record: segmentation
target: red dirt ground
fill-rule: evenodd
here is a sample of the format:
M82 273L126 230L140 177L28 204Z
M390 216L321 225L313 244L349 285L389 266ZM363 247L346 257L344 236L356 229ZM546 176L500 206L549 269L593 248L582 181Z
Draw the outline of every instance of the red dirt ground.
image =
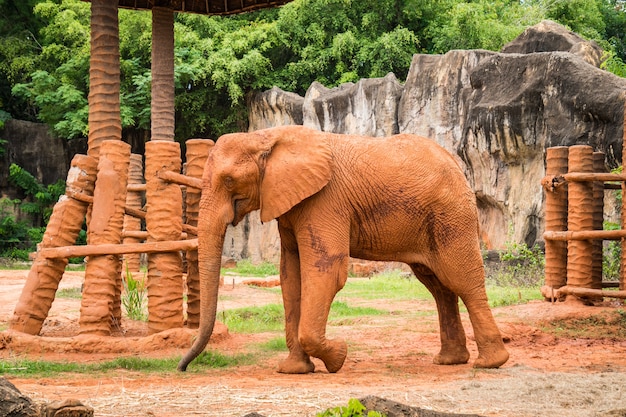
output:
M265 363L222 370L194 371L192 362L188 373L148 374L121 370L97 375L70 375L57 378L8 378L25 394L34 399L51 401L74 398L94 407L96 416L241 416L254 411L267 416L311 416L327 408L347 404L349 399L372 395L431 410L455 413L473 413L488 416L626 416L626 395L621 392L626 383L626 341L622 338L577 338L557 337L542 330L544 323L557 318L594 317L588 322L601 323L603 317L613 317L624 309L623 304L607 302L597 307L584 307L562 303L535 302L525 305L493 309L496 319L507 339L511 359L499 370L474 370L471 365L437 366L431 362L440 347L434 301L399 302L387 300L370 301L362 300L360 304L391 310L391 315L361 317L329 325L329 337L341 336L348 341L349 351L345 366L336 374L328 374L318 361L316 373L305 375L283 375L275 372L279 360L286 356L285 352L274 354ZM184 353L191 334L187 331L172 333L156 341L146 342L144 324L127 321L113 343L96 340L90 342L52 338L76 334L80 300L57 298L45 323L42 338L25 338L8 331L0 332L0 358L5 361L18 357L74 362L93 362L126 355L169 357ZM281 301L277 293L241 284L227 277L219 309ZM0 328L5 330L29 271L0 271ZM252 344L277 336L273 333L252 335L229 334L210 344L210 348L225 353L248 352ZM66 272L60 288L80 288L84 273ZM477 356L469 320L463 316L472 360ZM90 353L73 351L77 342L89 347ZM615 333L625 324L613 324Z

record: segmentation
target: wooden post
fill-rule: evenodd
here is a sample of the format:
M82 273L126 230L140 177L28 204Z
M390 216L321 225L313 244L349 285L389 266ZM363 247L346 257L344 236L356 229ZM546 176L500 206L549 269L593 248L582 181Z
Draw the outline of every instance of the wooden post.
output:
M148 232L148 242L177 240L181 238L182 228L182 193L179 185L163 181L159 177L159 171L172 171L179 174L181 167L180 146L177 142L152 140L146 143L145 154L146 202L147 200L146 228ZM180 252L158 253L148 255L148 327L150 332L154 333L169 329L183 326L183 312L182 297L183 291L182 268L182 261Z
M155 6L152 9L152 85L151 90L152 94L151 109L151 140L161 140L174 141L174 126L175 121L174 104L175 95L174 80L174 13L171 8Z
M187 288L187 326L191 328L196 328L199 326L200 304L200 289L198 263L198 255L197 250L191 250L186 252L187 266L187 276L186 280ZM186 167L186 174L191 177L198 178L202 178L204 167L210 151L214 144L212 140L198 139L186 141L187 150L186 155L187 162ZM190 187L186 189L186 214L187 224L193 227L197 227L201 190ZM190 238L198 236L189 235Z
M596 181L592 183L593 189L593 230L602 230L604 218L604 183ZM603 248L603 240L595 240L592 242L593 248L593 257L591 289L602 289L602 280ZM605 162L605 154L602 152L593 152L593 171L596 173L603 173L606 171Z
M593 186L591 182L573 182L568 185L568 231L582 231L593 230L593 210L594 206L593 197ZM592 288L592 263L593 243L589 240L570 240L568 244L567 269L567 286ZM577 145L569 148L569 155L568 164L570 172L593 172L593 151L590 145Z
M128 182L129 185L137 185L143 183L143 163L142 156L137 154L131 154L130 158ZM140 210L143 206L143 192L139 191L131 191L133 187L128 187L126 199L126 208L130 208L136 210ZM124 275L127 269L130 272L138 272L140 269L140 254L127 254L122 257L124 265L122 273ZM124 232L136 232L141 231L141 219L127 214L124 218ZM130 235L124 235L123 244L139 243L143 240L129 234Z
M55 205L41 243L40 248L49 248L61 246L74 245L83 224L89 204L77 199L69 198L68 195L83 195L92 196L95 182L97 161L93 158L85 155L75 155L68 172L66 184L66 195L62 196ZM10 329L34 335L39 335L44 321L47 317L65 268L68 262L68 258L56 259L46 259L38 254L30 270L27 280L17 304L10 325Z
M129 161L130 157L130 145L119 140L108 140L101 143L96 184L94 191L94 200L88 230L88 243L93 244L120 244L124 219ZM110 335L112 323L120 324L121 316L120 296L121 292L121 257L112 255L89 256L85 273L85 280L79 321L81 334L89 334Z
M550 240L545 240L545 285L554 289L558 289L566 284L567 270L567 242ZM545 212L545 228L546 232L567 230L567 184L546 193ZM568 147L561 146L548 148L546 152L546 176L557 176L566 173L568 168L568 155L569 151Z

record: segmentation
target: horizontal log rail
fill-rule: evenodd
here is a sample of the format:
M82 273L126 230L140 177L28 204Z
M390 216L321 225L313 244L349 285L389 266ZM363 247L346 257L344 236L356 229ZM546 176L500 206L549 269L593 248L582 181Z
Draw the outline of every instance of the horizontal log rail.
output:
M157 174L159 178L164 181L198 189L202 189L202 180L197 178L187 176L170 171L161 171Z
M626 291L620 290L610 290L594 289L579 287L565 286L555 290L555 296L557 299L564 296L568 295L572 295L583 298L593 298L604 297L611 298L626 299Z
M582 240L619 240L626 237L626 230L589 230L585 231L545 231L543 235L544 239L548 240L557 241Z
M144 183L132 183L127 185L127 191L134 192L141 192L146 191L146 184Z
M89 245L56 247L52 248L44 248L39 251L39 255L46 259L65 258L85 256L112 255L118 255L136 253L161 253L183 251L196 250L198 245L198 239L186 239L188 240L168 241L162 241L142 243Z
M594 173L574 172L553 176L546 176L541 181L542 186L548 191L552 191L568 182L588 182L592 181L603 182L622 182L626 181L626 174L602 173ZM613 189L616 184L607 184L604 188Z

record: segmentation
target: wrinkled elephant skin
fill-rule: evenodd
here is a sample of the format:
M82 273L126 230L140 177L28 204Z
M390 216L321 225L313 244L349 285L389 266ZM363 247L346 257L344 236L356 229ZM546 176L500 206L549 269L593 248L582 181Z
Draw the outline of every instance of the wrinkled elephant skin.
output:
M348 353L344 340L326 338L326 323L333 298L347 280L349 257L407 263L418 278L435 297L440 321L441 350L433 360L439 364L461 364L470 360L459 312L458 297L462 299L468 311L479 352L474 367L495 368L507 362L508 354L487 302L479 237L476 202L462 171L451 155L433 141L418 136L403 134L383 139L325 133L298 126L283 126L249 133L228 134L221 137L209 155L205 169L198 227L201 292L200 333L193 347L179 363L182 371L206 346L214 325L223 239L227 224L237 224L249 211L260 210L262 222L277 218L281 241L280 275L285 311L285 328L289 356L279 365L279 373L307 373L315 370L310 357L321 358L329 372L338 372Z

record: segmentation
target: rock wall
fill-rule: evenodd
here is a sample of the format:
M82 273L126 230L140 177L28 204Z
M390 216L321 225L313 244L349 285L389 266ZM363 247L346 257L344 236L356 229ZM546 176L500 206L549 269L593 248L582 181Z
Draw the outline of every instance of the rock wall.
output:
M431 138L452 152L463 166L470 183L476 193L482 230L482 239L488 249L500 249L510 240L531 245L542 242L544 211L540 180L545 174L545 148L559 145L590 144L595 150L605 152L607 169L621 164L622 136L626 80L598 68L603 51L594 43L588 42L554 22L546 21L528 29L499 53L479 50L451 51L443 55L415 55L404 86L391 74L379 79L367 79L329 89L317 83L311 85L304 98L275 89L257 94L250 103L250 131L285 124L302 124L329 132L384 136L400 132L418 134ZM255 220L251 218L239 232L242 237L250 239ZM266 236L275 233L275 224L264 225ZM263 255L261 248L258 256L271 260L278 259ZM238 253L251 253L242 248Z

